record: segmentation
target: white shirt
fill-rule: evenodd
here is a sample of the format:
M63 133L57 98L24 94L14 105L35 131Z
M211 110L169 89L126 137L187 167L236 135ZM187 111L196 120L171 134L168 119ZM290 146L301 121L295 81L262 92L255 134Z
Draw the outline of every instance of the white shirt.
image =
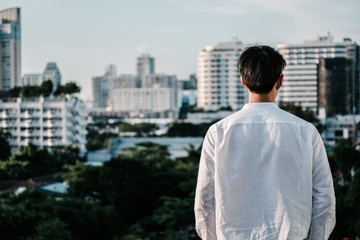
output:
M196 230L202 239L233 240L258 239L327 239L335 226L335 198L331 173L327 157L321 137L313 125L297 117L282 110L273 103L248 103L239 111L211 126L205 137L202 150L199 169L195 201Z

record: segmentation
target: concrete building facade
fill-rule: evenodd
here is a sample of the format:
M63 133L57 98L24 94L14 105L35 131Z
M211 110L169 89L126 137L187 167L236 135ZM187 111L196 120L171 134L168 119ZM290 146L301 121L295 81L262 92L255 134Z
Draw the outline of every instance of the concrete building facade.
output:
M0 90L7 90L16 86L21 86L21 27L20 8L12 8L0 11Z
M22 86L29 86L27 85L34 86L40 86L44 81L51 80L53 84L53 92L56 92L55 91L59 85L61 85L62 82L61 73L56 63L54 62L48 62L46 66L43 72L44 73L34 73L24 74L22 78Z
M220 43L215 46L208 46L199 52L197 66L197 83L198 99L197 106L206 110L211 110L215 111L224 108L230 107L234 110L240 109L247 102L248 92L242 87L241 82L240 74L237 68L237 60L245 47L241 42L236 41L234 42L230 42Z
M348 40L343 42L337 43L333 42L333 37L329 34L328 36L320 37L317 40L307 41L301 44L278 44L277 47L279 51L284 57L287 63L283 73L285 77L282 88L279 93L278 101L291 102L318 113L319 108L325 108L328 113L336 114L340 109L344 109L345 113L357 112L359 109L359 89L358 89L360 78L355 75L358 64L356 52L358 45Z
M10 144L13 148L25 146L30 142L42 148L50 149L55 146L74 144L78 146L82 152L86 152L86 120L85 103L81 100L77 98L65 98L45 99L41 97L30 100L30 99L25 100L20 98L10 100L0 101L0 127L11 134Z
M141 56L137 58L136 67L136 75L138 78L139 84L138 82L137 87L149 87L150 85L150 83L146 80L149 80L145 77L154 73L155 73L155 59L148 54L142 54Z

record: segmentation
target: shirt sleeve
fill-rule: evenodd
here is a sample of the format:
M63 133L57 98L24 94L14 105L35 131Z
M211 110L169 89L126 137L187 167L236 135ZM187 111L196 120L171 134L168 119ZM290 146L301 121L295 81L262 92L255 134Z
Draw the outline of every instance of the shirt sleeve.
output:
M312 216L310 230L309 239L313 240L317 240L328 239L335 226L335 197L332 176L323 142L318 132L313 149L313 168L312 172L313 190L313 197Z
M195 199L195 204L194 211L195 209L196 230L198 234L202 239L207 240L217 239L216 234L215 211L215 193L214 186L215 164L215 143L212 132L210 128L205 136L202 148L201 156L200 160L198 176Z

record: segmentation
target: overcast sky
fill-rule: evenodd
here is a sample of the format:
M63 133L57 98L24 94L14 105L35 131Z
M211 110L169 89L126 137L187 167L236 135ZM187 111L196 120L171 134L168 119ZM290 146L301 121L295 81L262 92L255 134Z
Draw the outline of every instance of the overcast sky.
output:
M22 21L22 73L31 73L42 72L49 61L55 61L60 69L63 82L76 81L82 88L82 97L86 99L91 98L91 77L103 75L107 65L111 63L116 64L118 73L135 73L135 58L143 53L150 53L155 59L155 71L160 73L175 74L181 79L187 78L189 74L196 73L198 52L206 45L215 45L219 42L229 41L236 38L247 44L260 43L275 46L277 42L299 43L331 32L337 42L348 36L360 44L360 0L198 0L43 0L0 0L0 10L15 7L21 7Z

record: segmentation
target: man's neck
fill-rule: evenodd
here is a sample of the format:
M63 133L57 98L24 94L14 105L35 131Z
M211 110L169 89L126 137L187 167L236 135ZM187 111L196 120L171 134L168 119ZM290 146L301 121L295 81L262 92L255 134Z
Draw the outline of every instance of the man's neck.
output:
M275 103L275 97L271 94L261 94L251 93L249 90L249 101L247 102L252 103L268 102L272 102Z

